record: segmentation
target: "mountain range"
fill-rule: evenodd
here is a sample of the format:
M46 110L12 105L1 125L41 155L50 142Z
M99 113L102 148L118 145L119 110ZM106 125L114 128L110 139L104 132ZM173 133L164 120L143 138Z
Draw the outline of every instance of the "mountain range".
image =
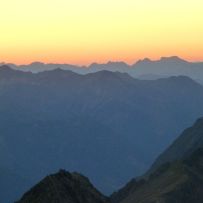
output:
M203 87L193 80L185 76L176 76L151 81L135 79L126 73L104 71L82 75L69 71L57 69L36 74L14 70L6 66L1 66L0 72L0 160L2 171L9 173L10 180L0 182L3 191L0 195L0 202L11 202L17 199L24 192L24 188L30 187L46 175L61 168L82 173L90 178L94 185L105 194L109 194L124 185L129 179L143 174L152 163L155 158L178 136L181 131L192 123L197 117L201 117L203 113ZM14 181L18 179L23 181Z
M34 73L57 69L59 68L65 70L70 70L80 74L86 74L95 72L105 70L116 72L116 71L123 72L127 73L133 77L140 79L154 80L154 79L170 77L171 76L187 76L200 83L203 84L203 62L189 62L176 56L169 57L161 57L160 60L151 60L147 58L140 60L135 63L131 65L127 64L124 62L115 62L109 61L108 63L104 64L93 63L88 66L82 66L66 64L47 64L40 62L34 62L30 64L26 65L22 65L8 64L1 63L1 65L7 65L14 69L25 71L30 71Z

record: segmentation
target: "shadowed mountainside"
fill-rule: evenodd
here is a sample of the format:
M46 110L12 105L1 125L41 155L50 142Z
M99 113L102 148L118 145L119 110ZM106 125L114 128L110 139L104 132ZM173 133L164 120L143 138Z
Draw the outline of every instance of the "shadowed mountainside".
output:
M189 128L188 128L185 130L183 132L167 149L158 157L152 166L150 170L151 171L152 171L161 165L161 164L184 158L190 155L198 148L199 148L203 147L203 118L199 118L194 124L194 125Z
M201 203L203 200L203 148L197 150L191 155L186 159L165 164L162 165L151 174L147 180L131 181L125 188L120 190L118 193L114 193L111 198L112 203L155 203L159 202L164 203L170 203L174 202L183 203Z
M139 202L146 203L157 203L155 202L167 203L175 202L182 203L199 203L203 201L203 141L203 118L199 118L193 126L183 131L183 132L174 142L169 148L162 153L154 163L149 171L148 171L147 175L143 176L143 179L132 179L126 186L122 188L111 196L111 201L114 203L135 203Z

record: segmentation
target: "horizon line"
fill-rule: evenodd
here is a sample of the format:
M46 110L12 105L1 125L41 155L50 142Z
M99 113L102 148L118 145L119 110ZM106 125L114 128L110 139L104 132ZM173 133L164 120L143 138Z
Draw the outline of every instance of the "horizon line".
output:
M1 60L0 65L8 65L10 64L18 66L26 66L31 65L37 63L45 65L68 65L82 67L88 67L95 64L98 65L106 65L109 63L124 63L129 66L132 66L139 62L144 61L154 62L158 62L165 59L170 59L174 58L190 63L199 63L203 62L203 58L202 60L191 60L185 59L176 55L172 55L170 56L162 56L157 59L151 59L150 57L146 57L139 59L136 60L132 63L130 63L124 60L107 60L104 62L93 62L86 64L80 64L65 62L66 63L55 62L51 62L39 61L35 60L31 62L25 63L20 63L8 62L2 61Z

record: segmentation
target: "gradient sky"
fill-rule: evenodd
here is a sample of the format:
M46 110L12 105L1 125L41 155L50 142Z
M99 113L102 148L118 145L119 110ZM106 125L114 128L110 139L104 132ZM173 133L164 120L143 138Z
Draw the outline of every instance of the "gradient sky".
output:
M11 62L21 64L36 61L59 63L88 64L92 62L97 62L102 63L110 60L115 61L119 61L123 60L130 63L142 58L148 57L154 59L164 56L177 55L189 60L203 60L203 0L70 0L0 0L0 6L1 10L0 15L0 61Z

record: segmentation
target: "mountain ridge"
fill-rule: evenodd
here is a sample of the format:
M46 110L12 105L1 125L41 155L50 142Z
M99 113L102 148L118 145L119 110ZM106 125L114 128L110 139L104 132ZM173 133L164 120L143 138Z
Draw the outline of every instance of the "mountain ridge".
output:
M187 157L188 156L198 147L203 147L203 136L202 138L203 132L203 117L198 119L197 119L194 124L190 127L184 130L182 133L169 147L157 158L152 166L150 171L152 171L160 165L166 162L169 162ZM180 145L182 146L180 149Z
M119 193L126 191L124 189L113 195L111 201L117 203L137 203L141 202L146 203L158 203L156 202L167 203L175 202L184 203L201 203L203 199L203 193L202 195L203 187L203 175L202 171L203 155L203 149L199 148L194 151L188 158L181 160L163 164L158 168L150 175L148 179L144 180L139 180L131 185L126 196L120 196Z
M203 118L198 118L192 126L184 130L180 136L156 159L147 173L141 177L133 179L129 182L122 188L116 192L111 195L111 203L136 203L140 202L147 203L154 203L158 202L167 203L175 202L184 203L201 203L203 200L203 154Z
M1 65L8 65L14 69L19 69L26 72L30 71L34 73L53 70L59 68L66 70L70 70L80 74L84 74L93 73L102 70L125 72L135 78L143 78L151 80L161 78L172 76L184 75L190 77L195 80L203 84L203 62L190 62L181 58L177 56L172 56L168 57L162 57L158 60L152 60L147 58L139 60L135 63L131 65L126 63L122 61L110 61L106 63L101 64L97 63L93 63L89 65L85 66L66 64L45 63L39 62L34 62L30 64L24 65L20 65L1 63Z

